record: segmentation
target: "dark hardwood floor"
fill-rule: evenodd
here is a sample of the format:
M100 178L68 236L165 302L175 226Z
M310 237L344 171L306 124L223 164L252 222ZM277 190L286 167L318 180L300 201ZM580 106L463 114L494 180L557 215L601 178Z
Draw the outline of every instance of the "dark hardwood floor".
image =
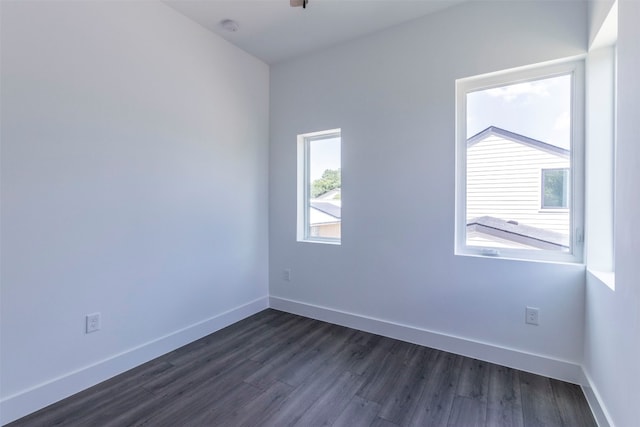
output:
M582 392L578 386L453 354L269 309L10 424L16 426L358 426L392 427L397 426L572 426L587 427L596 425Z

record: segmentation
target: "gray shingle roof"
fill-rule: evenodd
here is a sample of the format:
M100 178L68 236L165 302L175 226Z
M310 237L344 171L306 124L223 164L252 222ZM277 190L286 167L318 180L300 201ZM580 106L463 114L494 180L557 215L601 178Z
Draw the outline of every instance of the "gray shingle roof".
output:
M311 201L310 206L318 210L336 218L341 219L341 207L329 202L317 201Z
M518 223L514 221L509 221L489 216L482 216L468 221L467 226L467 231L475 231L512 241L541 249L560 250L566 250L570 248L569 236L559 233Z

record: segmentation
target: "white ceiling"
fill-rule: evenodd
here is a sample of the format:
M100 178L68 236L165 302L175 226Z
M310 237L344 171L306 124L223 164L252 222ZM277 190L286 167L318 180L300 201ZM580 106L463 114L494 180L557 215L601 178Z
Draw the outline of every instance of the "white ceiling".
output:
M309 52L337 44L396 25L409 21L459 3L466 0L310 0L306 9L299 7L294 8L289 6L289 0L165 0L166 4L237 46L270 64L276 63ZM239 23L239 30L235 32L228 32L219 25L223 19L231 19Z

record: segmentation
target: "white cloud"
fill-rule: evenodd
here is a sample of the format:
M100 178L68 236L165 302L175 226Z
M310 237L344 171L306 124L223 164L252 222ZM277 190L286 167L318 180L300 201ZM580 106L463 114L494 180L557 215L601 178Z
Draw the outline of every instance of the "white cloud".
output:
M512 101L521 96L527 95L544 96L549 96L550 94L548 90L549 82L542 80L544 81L538 81L528 82L511 85L486 90L487 94L493 97L499 97L508 102Z

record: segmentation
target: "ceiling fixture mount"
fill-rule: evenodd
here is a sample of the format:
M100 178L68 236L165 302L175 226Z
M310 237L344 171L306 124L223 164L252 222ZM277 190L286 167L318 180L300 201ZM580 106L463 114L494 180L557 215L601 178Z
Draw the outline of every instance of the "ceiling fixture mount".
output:
M290 6L293 7L297 7L301 6L304 8L306 8L306 4L307 6L309 0L290 0Z
M237 32L239 28L239 26L237 22L233 20L229 19L225 19L221 21L220 22L220 26L225 30L231 32Z

